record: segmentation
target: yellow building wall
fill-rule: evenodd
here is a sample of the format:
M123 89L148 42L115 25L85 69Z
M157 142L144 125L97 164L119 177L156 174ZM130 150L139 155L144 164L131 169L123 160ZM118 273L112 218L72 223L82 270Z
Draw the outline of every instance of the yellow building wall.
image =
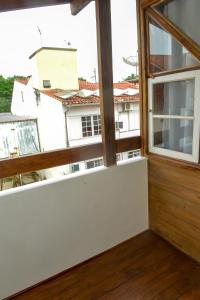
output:
M36 53L35 57L37 68L38 82L37 80L39 86L36 88L43 89L43 80L50 80L51 84L51 89L78 89L79 87L78 83L77 60L76 49L62 49L64 50L56 49L43 49L37 53Z

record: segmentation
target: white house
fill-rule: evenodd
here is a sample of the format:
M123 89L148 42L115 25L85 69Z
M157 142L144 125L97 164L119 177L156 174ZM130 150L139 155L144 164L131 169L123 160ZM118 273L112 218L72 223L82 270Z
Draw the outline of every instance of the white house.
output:
M14 115L22 116L27 115L37 119L38 128L41 151L46 151L100 142L101 138L101 125L99 101L99 89L97 83L92 83L78 79L76 61L76 53L75 49L49 48L44 48L39 49L29 58L36 60L33 75L26 80L15 80L12 101L11 110ZM127 82L114 83L115 118L116 122L116 138L122 138L139 135L139 88L138 84ZM95 167L102 164L102 157L95 160L77 163L70 166L65 166L51 169L46 172L47 177L74 172L82 169ZM60 68L62 74L67 76L62 69L68 69L69 60L68 58L69 54L71 59L70 70L72 77L71 82L65 85L62 77L60 87L56 74L60 77ZM134 153L124 153L119 155L117 159L121 159L133 157ZM44 71L48 60L48 67L49 73ZM47 60L46 55L51 58ZM61 54L62 60L60 58Z

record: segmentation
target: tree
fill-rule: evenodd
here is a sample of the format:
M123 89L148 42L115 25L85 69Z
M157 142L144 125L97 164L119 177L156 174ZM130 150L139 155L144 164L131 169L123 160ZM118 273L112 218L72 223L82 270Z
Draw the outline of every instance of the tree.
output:
M84 81L88 81L84 78L82 77L79 77L78 80Z
M12 96L14 81L17 78L23 79L26 77L20 76L16 76L5 78L1 75L0 76L0 113L5 112L10 112L10 109Z
M125 78L124 81L129 81L138 79L138 77L134 74L132 72L132 74Z

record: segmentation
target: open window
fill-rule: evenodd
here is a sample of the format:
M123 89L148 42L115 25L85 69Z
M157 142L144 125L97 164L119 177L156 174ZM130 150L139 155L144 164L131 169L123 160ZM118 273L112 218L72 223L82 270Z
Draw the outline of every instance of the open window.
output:
M164 72L176 71L181 70L187 69L193 67L200 67L200 63L185 47L175 40L171 34L170 34L164 29L156 22L149 17L149 25L148 29L149 33L149 73L152 74Z
M200 71L191 71L189 72L180 73L157 77L153 79L149 79L149 150L151 152L176 158L194 162L198 162L199 158L199 139L200 117L200 105L199 101L200 91Z
M158 12L164 16L178 28L183 32L188 35L191 39L199 45L200 45L200 34L199 27L197 24L197 20L199 20L200 2L199 0L173 0L163 1L155 6L155 8Z
M147 57L146 63L148 87L148 99L147 103L148 113L148 152L160 155L195 163L199 163L200 115L200 64L198 52L196 52L197 42L194 37L195 28L191 21L191 16L186 16L182 13L190 1L181 1L173 0L171 1L164 1L147 9L146 21L147 45L146 51ZM196 4L197 9L199 4Z

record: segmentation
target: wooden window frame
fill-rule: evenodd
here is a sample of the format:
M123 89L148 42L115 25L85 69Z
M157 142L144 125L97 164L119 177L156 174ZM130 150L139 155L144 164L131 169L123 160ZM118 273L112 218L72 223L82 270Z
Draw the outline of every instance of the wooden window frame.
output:
M177 69L173 69L157 72L151 72L150 69L150 43L149 24L149 20L151 17L151 9L147 10L145 19L146 27L147 45L147 50L146 48L147 56L147 76L150 78L158 77L166 75L179 73L186 72L194 70L199 70L200 68L200 64L188 67L181 67ZM175 39L176 40L173 35L164 28L160 23L156 21L156 18L152 18L157 24L161 26L165 31L171 35L171 37ZM184 47L178 40L177 42ZM195 55L194 58L196 58ZM150 10L150 14L149 12Z
M193 55L196 59L200 60L200 55L199 46L172 23L165 17L155 10L154 5L159 4L165 0L137 0L138 29L139 55L140 82L141 98L141 128L142 154L150 158L152 157L163 160L162 159L169 161L174 161L178 164L187 166L189 168L195 168L200 169L200 164L195 163L176 159L156 154L151 153L149 150L149 123L148 112L149 108L148 103L148 78L164 75L175 73L182 72L199 69L199 67L186 68L176 71L170 72L155 74L150 74L148 71L148 60L147 56L148 50L148 41L147 18L150 17L153 19L162 27L168 32Z
M118 153L141 148L141 137L139 136L117 140L115 138L114 102L113 95L113 83L112 60L112 46L111 23L111 13L110 0L95 0L96 12L97 37L98 53L98 66L99 72L100 94L101 128L102 126L102 143L92 144L84 146L63 149L45 152L14 158L0 160L0 178L3 178L28 172L46 169L67 164L76 163L85 160L96 158L102 156L104 159L104 165L108 167L116 164L116 153ZM71 10L73 15L77 14L80 10L88 4L92 0L40 0L32 1L24 0L25 1L12 0L8 1L4 0L0 4L0 12L21 9L51 5L71 3Z

